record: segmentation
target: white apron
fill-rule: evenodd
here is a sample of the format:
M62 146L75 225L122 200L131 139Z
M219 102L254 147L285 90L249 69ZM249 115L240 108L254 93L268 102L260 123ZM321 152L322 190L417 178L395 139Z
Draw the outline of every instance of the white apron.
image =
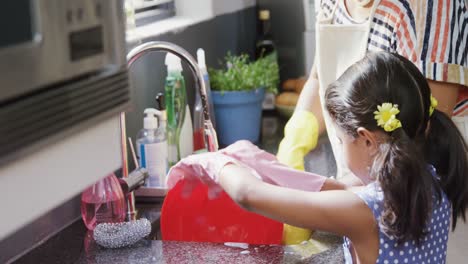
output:
M325 17L322 11L319 13L316 24L316 62L319 84L319 93L321 100L322 110L326 126L328 137L330 141L337 164L337 178L340 178L346 174L351 173L347 167L335 133L332 121L325 108L324 95L328 85L335 81L347 68L364 57L367 51L370 28L370 24L376 8L380 0L374 0L370 15L367 21L360 24L343 25L339 24L333 24L333 17L340 2L345 0L337 0L330 17Z

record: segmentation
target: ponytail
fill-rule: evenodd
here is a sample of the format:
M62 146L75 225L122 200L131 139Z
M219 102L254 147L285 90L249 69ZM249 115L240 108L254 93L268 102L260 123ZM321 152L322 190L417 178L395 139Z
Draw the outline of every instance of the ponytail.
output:
M437 173L441 178L440 185L452 204L452 229L455 229L457 222L457 218L461 216L464 221L466 221L465 211L468 203L468 171L467 146L460 132L450 118L436 109L430 119L430 126L425 147L426 161L436 167Z
M403 129L397 129L390 135L390 139L387 142L380 145L380 153L375 160L372 168L372 172L377 178L384 194L384 206L382 216L380 220L382 231L389 236L395 237L398 241L411 240L415 240L418 244L425 235L424 227L432 211L432 197L434 193L434 179L428 169L427 165L422 158L421 151L415 143L414 139L409 138Z

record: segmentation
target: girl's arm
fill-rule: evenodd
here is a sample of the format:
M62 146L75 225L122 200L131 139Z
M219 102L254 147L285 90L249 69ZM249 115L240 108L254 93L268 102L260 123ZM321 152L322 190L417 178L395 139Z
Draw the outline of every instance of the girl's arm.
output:
M356 195L349 191L339 191L305 192L276 186L265 183L255 177L246 169L232 164L228 164L222 169L219 178L219 183L222 187L235 202L246 209L276 220L282 222L295 226L317 230L322 230L349 237L352 240L357 241L370 234L369 227L375 226L375 221L371 211L363 201Z
M321 190L319 191L341 190L356 191L361 189L365 186L364 185L361 180L359 180L356 176L352 175L348 175L338 180L336 180L332 178L327 178L322 186Z
M363 182L356 176L352 175L345 175L345 176L339 179L339 182L345 185L347 190L348 189L354 187L364 186Z

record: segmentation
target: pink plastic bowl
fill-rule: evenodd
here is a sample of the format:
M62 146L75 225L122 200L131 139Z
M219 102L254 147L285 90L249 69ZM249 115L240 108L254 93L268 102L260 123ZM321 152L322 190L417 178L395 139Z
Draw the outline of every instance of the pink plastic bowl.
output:
M207 195L208 187L199 181L196 185L191 194L186 198L181 195L185 183L182 179L172 190L168 192L163 204L161 217L161 229L163 240L210 242L215 242L219 243L228 242L240 242L252 244L281 244L283 229L283 224L254 213L248 212L240 207L223 191L219 197L210 200Z

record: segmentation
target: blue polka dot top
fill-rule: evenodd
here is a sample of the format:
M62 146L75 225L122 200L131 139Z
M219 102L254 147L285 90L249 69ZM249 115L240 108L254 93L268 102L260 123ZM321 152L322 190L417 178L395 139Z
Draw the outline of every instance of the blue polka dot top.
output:
M446 258L448 235L450 227L451 211L451 205L445 193L442 192L441 200L439 202L434 195L433 212L430 221L426 227L427 235L418 247L414 241L406 241L398 244L395 239L384 234L379 225L379 255L376 264L427 263L442 264L446 262ZM383 193L377 183L371 183L362 190L356 193L367 205L372 211L377 223L378 223L383 209ZM345 237L344 244L345 264L353 264L352 257L350 251L351 241ZM436 177L435 170L431 165L432 174Z

